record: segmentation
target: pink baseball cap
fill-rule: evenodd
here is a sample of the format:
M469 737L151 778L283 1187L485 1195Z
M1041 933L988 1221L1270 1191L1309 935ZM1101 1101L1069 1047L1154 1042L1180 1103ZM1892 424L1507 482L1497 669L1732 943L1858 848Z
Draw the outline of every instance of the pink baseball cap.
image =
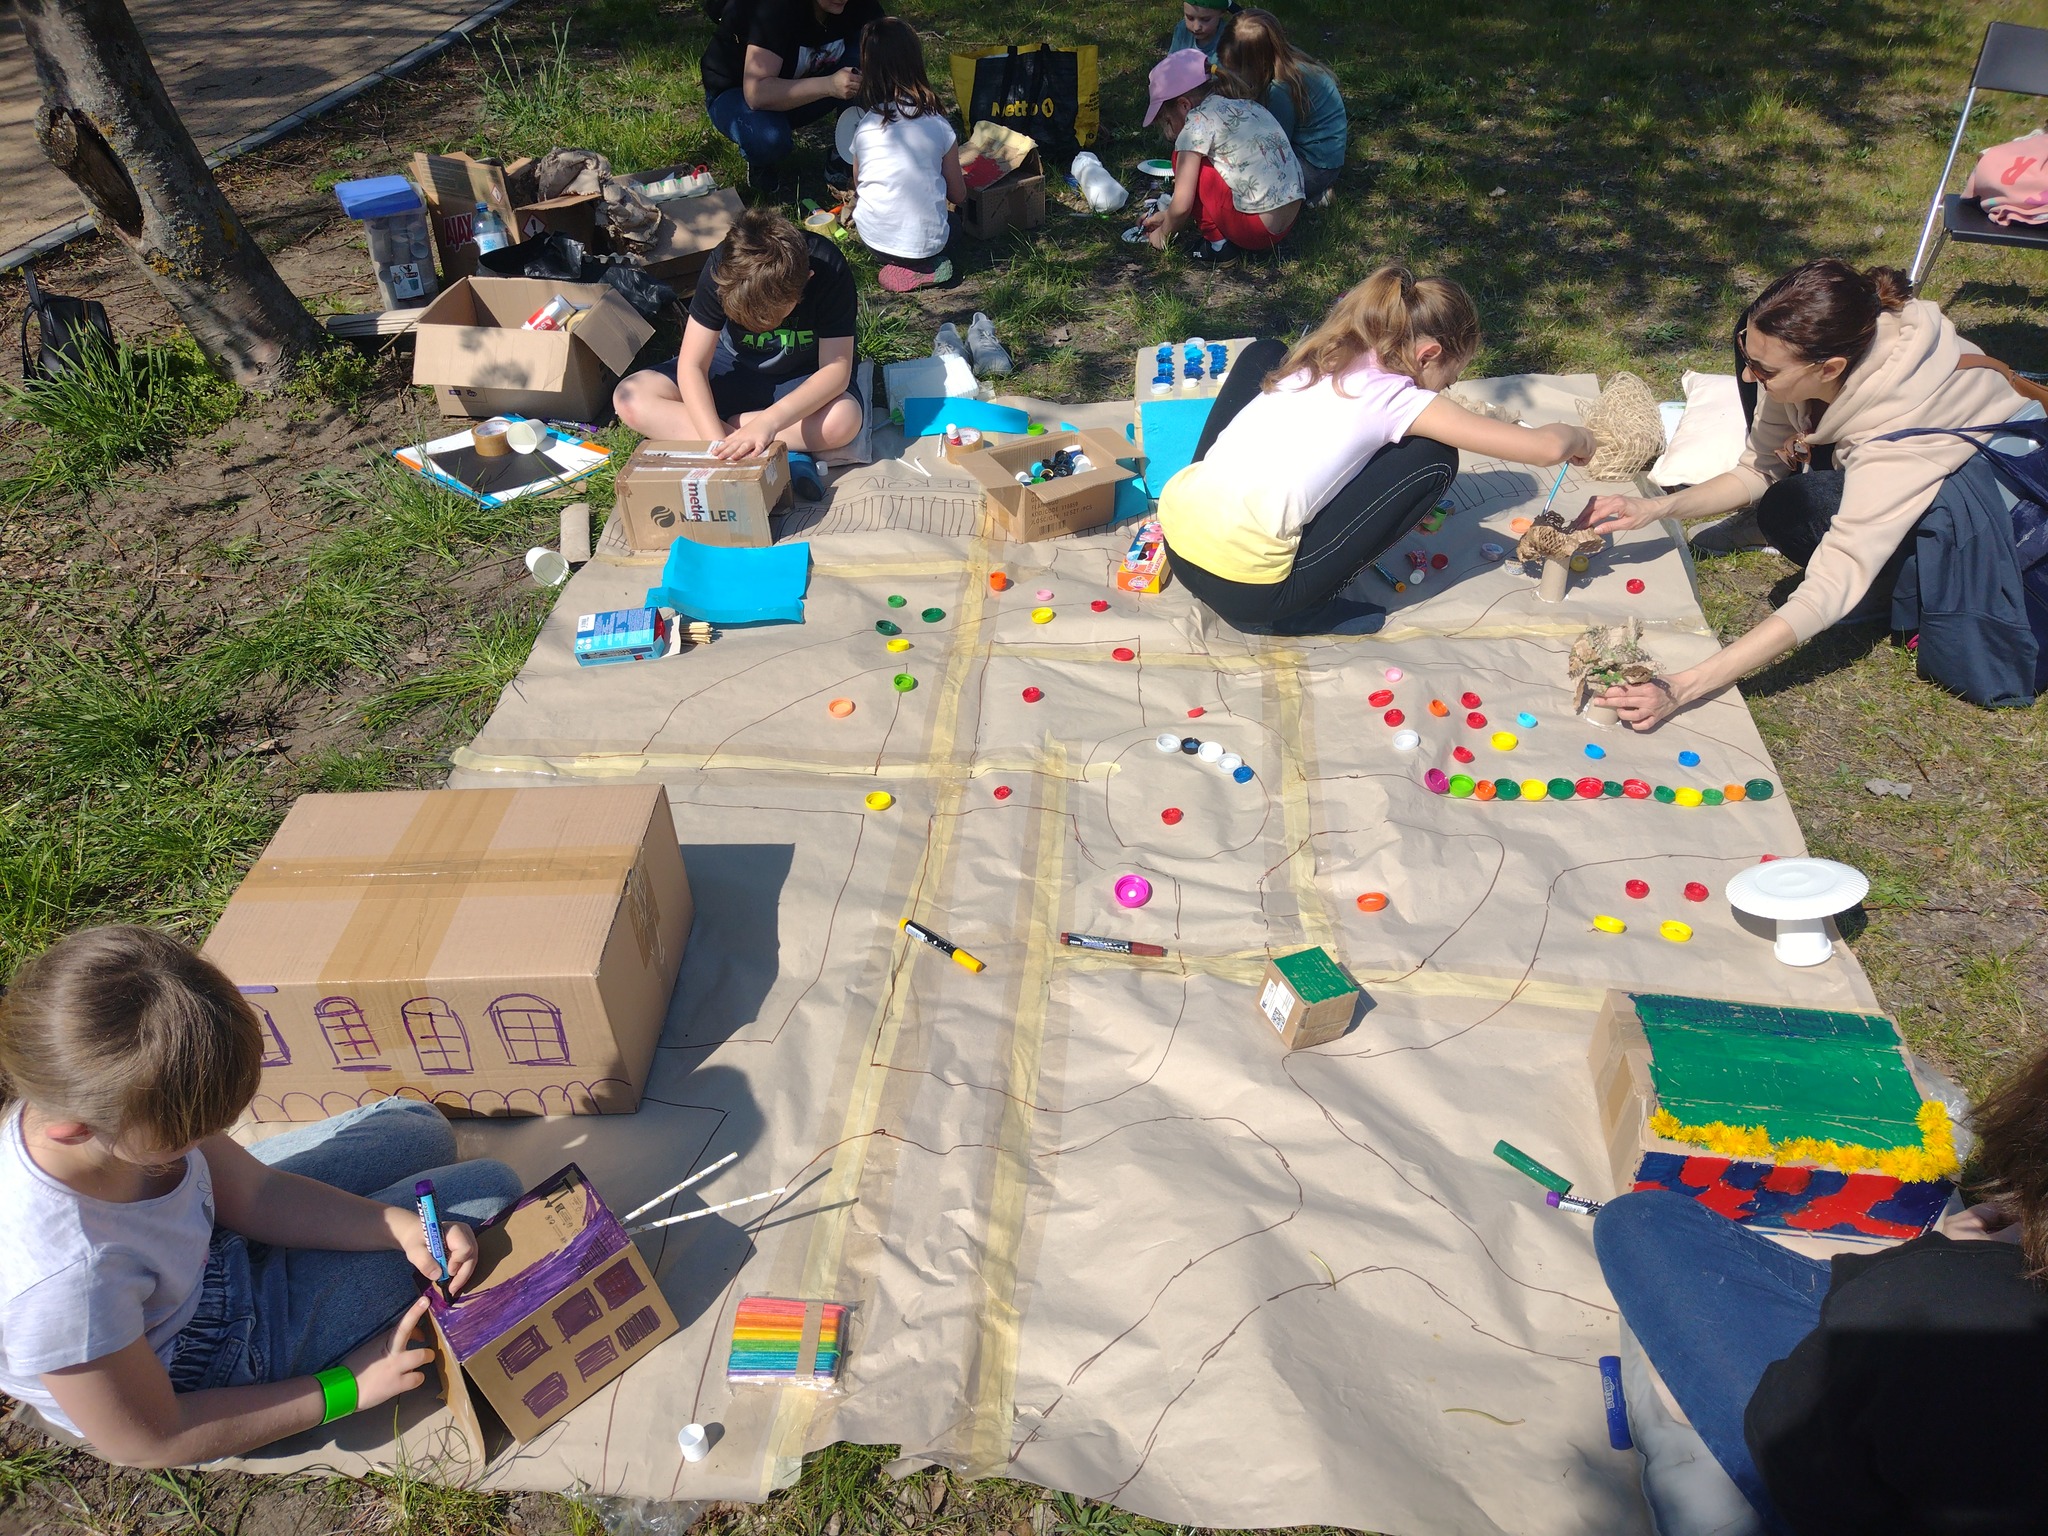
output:
M1208 82L1208 59L1201 49L1189 48L1170 53L1151 69L1149 76L1150 104L1143 121L1143 126L1150 126L1165 103Z

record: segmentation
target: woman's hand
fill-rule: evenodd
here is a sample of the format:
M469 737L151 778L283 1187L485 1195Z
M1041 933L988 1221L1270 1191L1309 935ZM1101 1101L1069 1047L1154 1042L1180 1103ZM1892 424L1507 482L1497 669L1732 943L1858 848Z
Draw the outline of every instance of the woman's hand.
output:
M1942 1227L1944 1234L1955 1240L1986 1240L2018 1243L2023 1232L2014 1214L1996 1202L1984 1202L1971 1206L1944 1220Z
M1664 498L1646 498L1621 495L1603 495L1591 497L1573 526L1599 533L1610 534L1641 528L1662 519L1670 510Z
M1596 697L1592 702L1614 709L1622 723L1639 732L1650 732L1689 701L1686 686L1689 674L1681 673L1667 677L1658 677L1644 683L1611 687Z
M362 1343L341 1362L356 1379L359 1411L378 1406L423 1383L425 1368L434 1359L434 1351L414 1341L424 1322L429 1300L423 1295L407 1310L388 1334L380 1333Z

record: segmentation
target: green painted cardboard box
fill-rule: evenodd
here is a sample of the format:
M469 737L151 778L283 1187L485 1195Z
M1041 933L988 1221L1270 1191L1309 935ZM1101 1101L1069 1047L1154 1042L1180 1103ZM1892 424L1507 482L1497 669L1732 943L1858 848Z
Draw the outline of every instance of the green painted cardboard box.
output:
M1343 1034L1352 1022L1360 989L1325 950L1318 947L1271 959L1261 983L1258 1006L1264 1018L1278 1034L1285 1049L1291 1050L1322 1044Z

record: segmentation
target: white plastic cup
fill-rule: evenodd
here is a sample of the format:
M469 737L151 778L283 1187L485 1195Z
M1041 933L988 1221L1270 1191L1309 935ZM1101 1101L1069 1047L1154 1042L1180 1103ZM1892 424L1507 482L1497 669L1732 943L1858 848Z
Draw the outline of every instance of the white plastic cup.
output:
M562 554L545 547L535 547L528 550L525 557L526 566L535 582L544 588L559 586L568 579L571 569L569 562Z
M708 1454L709 1448L708 1433L702 1424L691 1423L683 1426L678 1433L678 1446L684 1461L688 1463L701 1462Z

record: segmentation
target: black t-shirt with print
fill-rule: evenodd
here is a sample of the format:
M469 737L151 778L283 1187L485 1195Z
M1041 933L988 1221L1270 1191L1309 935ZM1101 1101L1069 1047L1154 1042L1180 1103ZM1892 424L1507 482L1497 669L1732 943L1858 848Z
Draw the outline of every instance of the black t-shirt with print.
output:
M689 318L714 331L723 331L737 356L732 370L772 384L815 373L819 366L819 340L854 337L857 306L855 274L831 240L808 232L804 235L811 262L811 274L793 311L772 331L759 335L746 334L727 320L714 280L729 247L722 245L713 251L700 274L689 309Z
M825 75L859 63L859 36L865 27L885 14L879 0L848 0L840 14L821 14L815 0L727 0L727 11L701 61L701 76L707 102L723 92L742 87L747 46L757 46L781 58L780 79L797 79Z

